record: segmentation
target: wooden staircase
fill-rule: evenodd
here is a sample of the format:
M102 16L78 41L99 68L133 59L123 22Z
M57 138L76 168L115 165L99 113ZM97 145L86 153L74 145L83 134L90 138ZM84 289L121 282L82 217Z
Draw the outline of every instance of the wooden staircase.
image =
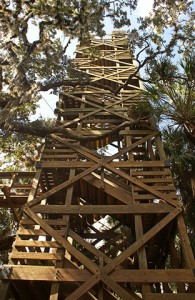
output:
M86 86L66 87L62 92L55 112L57 116L57 125L63 125L67 134L53 134L47 137L41 159L37 164L36 172L6 173L0 174L0 178L26 177L25 184L18 186L17 180L11 184L7 202L5 193L0 196L2 206L14 209L22 208L22 215L8 265L4 266L2 289L3 299L54 300L68 299L113 300L119 299L132 300L142 299L147 300L195 300L195 263L184 223L182 209L177 199L169 164L166 159L158 130L152 117L145 115L138 120L133 113L135 106L145 101L141 92L138 80L133 78L126 88L116 95L114 91L125 82L134 69L127 42L126 33L117 31L105 39L92 38L90 46L78 46L74 63L81 74L88 74L91 84ZM179 257L175 244L176 239L184 260Z

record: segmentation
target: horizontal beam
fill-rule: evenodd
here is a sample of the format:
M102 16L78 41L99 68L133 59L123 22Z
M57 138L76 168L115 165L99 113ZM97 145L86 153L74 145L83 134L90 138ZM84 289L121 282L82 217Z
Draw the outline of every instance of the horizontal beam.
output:
M32 208L33 211L37 213L58 214L112 214L146 214L163 213L167 213L172 212L174 208L169 205L160 203L156 204L152 203L151 204L129 205L65 205L37 205Z
M144 299L147 300L194 300L195 298L195 293L178 293L180 294L172 293L158 293L154 294L150 293L152 294L145 294Z
M88 161L42 161L44 162L40 162L37 164L37 168L89 168L94 166L96 162ZM146 167L166 167L166 165L164 161L118 161L114 162L111 162L107 165L116 168L136 168L141 167L139 168ZM101 163L101 161L98 162ZM153 180L152 178L151 181Z
M4 197L0 197L0 207L8 208L12 207L10 208L16 208L21 207L27 202L28 196L29 195L24 196L20 195L16 196L18 195L10 195L10 198L11 202L9 201Z
M52 253L30 252L22 252L12 251L10 254L10 259L15 260L13 259L19 260L23 259L32 260L61 260L62 258L61 254L56 253Z
M65 269L49 267L39 266L41 267L35 266L31 267L25 266L13 266L12 265L10 274L8 273L9 274L7 279L12 280L28 280L39 281L64 282L83 282L89 279L92 275L88 270L72 269ZM10 268L9 264L8 266L7 265L8 269Z
M91 271L86 270L76 269L47 267L41 266L40 267L36 266L21 266L7 265L8 269L11 268L11 271L6 279L13 280L24 280L47 281L59 281L64 282L85 281L89 279L92 275ZM132 270L116 269L109 275L112 280L116 282L146 283L162 282L167 283L173 282L176 283L195 283L195 277L192 269L176 269L158 270L156 269ZM101 271L100 274L101 277Z
M118 269L114 271L110 274L110 275L113 280L117 282L125 282L146 283L160 282L167 283L174 282L187 283L195 283L195 278L194 273L192 269L165 269L167 270L161 269L153 269L131 270L122 270Z
M36 172L32 171L27 172L23 171L25 172L0 172L0 177L1 179L10 178L14 175L15 175L19 178L33 178L35 176Z

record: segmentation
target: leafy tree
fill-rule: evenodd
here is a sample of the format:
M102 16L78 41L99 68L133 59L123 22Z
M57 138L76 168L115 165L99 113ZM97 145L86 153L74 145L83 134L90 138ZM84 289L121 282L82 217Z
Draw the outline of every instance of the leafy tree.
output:
M81 43L90 43L90 32L102 36L105 34L103 21L106 15L112 18L116 27L131 23L127 17L127 12L122 8L127 6L127 2L119 1L100 1L96 0L64 1L59 0L43 1L45 0L31 1L6 0L1 2L0 11L0 36L1 40L0 59L1 88L0 95L0 128L24 132L23 126L20 127L20 117L22 112L30 107L35 106L40 98L40 92L51 90L55 92L61 87L65 85L73 85L87 83L89 79L74 73L74 78L71 78L71 62L66 53L67 46L73 38L79 38ZM35 26L38 35L37 39L31 42L29 37L31 24ZM64 37L69 37L67 44L64 44ZM130 1L132 7L136 1ZM28 128L28 122L24 127ZM29 126L30 134L32 128Z
M180 200L184 209L188 231L190 237L194 252L195 254L195 146L191 143L182 129L175 130L175 128L170 126L162 132L163 137L164 147L167 156L171 161L171 169L173 174L174 182L176 186Z
M153 9L149 16L138 18L139 27L129 30L129 39L134 55L134 59L137 63L137 67L134 73L130 75L124 86L120 86L115 93L118 93L122 87L126 86L134 76L135 77L147 82L153 82L154 78L151 78L149 71L154 62L169 57L172 61L176 55L176 57L181 54L189 55L194 46L195 37L194 34L194 20L195 16L194 7L194 1L190 0L183 1L181 0L176 1L172 0L154 0ZM139 76L143 69L147 71L146 76Z
M145 85L146 89L145 95L148 97L149 101L152 100L153 111L157 116L162 118L167 121L171 122L176 126L182 128L184 132L190 141L195 144L195 75L195 57L192 53L191 56L185 57L183 59L178 66L173 65L171 61L166 59L163 59L157 62L154 62L152 67L151 74L151 79L154 78L155 84L151 85L147 84Z
M15 237L15 223L9 210L2 208L0 208L0 264L7 262L8 258L8 251L11 247Z
M163 125L166 129L162 131L163 140L166 154L171 161L171 168L173 175L175 184L181 200L182 205L184 208L189 234L191 238L193 248L195 253L195 234L194 230L195 226L195 160L195 82L195 57L193 52L191 55L185 56L176 67L169 59L163 59L154 62L150 67L150 78L156 83L152 85L146 84L146 90L144 93L147 98L150 101L153 113L160 121L164 121Z

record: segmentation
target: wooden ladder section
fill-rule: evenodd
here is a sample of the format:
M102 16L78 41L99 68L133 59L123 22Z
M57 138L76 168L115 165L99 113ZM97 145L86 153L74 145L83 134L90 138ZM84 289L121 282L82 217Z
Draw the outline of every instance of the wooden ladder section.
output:
M195 300L195 263L185 226L181 207L178 201L169 166L164 153L159 132L151 116L141 116L139 123L134 115L135 106L145 101L142 95L138 80L134 78L117 96L112 92L125 82L135 68L127 44L126 32L114 32L106 39L92 38L90 46L78 46L74 63L81 76L88 74L91 83L87 86L67 87L61 94L56 110L58 125L63 125L65 129L75 135L70 136L61 134L48 136L42 156L35 173L1 174L1 178L10 178L9 194L1 195L1 203L12 208L19 219L18 210L22 207L22 215L8 265L4 266L2 273L4 299L41 300L81 299L86 300L122 300ZM22 182L18 181L19 176L27 177Z

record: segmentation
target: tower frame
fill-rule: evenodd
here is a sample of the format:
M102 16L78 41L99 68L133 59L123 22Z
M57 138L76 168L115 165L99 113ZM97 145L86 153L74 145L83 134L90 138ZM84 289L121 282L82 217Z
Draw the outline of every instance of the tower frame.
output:
M81 84L75 87L67 87L62 91L55 111L58 125L63 125L64 133L47 136L41 159L37 164L35 173L2 173L1 178L7 177L11 180L9 193L4 193L1 203L8 207L18 216L17 209L22 206L23 213L10 257L9 264L5 266L2 273L3 283L1 287L4 299L24 299L35 300L87 299L160 300L194 300L195 263L184 221L182 208L177 198L169 163L164 152L159 130L152 115L143 109L148 105L144 97L138 79L134 78L116 95L115 91L123 85L136 68L128 44L126 32L114 31L111 35L103 39L92 37L89 46L78 46L74 62ZM25 183L18 188L18 179L21 175L28 180L28 189ZM175 246L176 239L180 248L182 260L178 256L178 252ZM12 189L17 193L20 197L13 196ZM82 84L87 80L88 84Z

